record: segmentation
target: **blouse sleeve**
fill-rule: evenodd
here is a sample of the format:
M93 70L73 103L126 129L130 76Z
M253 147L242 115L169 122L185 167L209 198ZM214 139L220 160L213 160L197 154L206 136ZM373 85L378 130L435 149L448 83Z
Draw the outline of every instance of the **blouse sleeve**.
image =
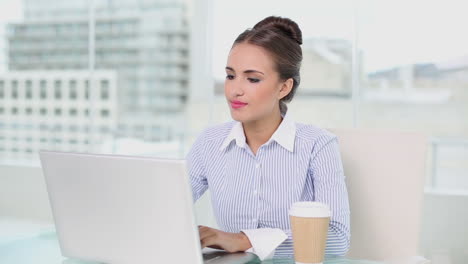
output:
M195 142L187 155L186 160L187 164L187 168L192 189L193 199L194 202L198 200L204 193L208 187L207 177L205 162L205 156L202 154L205 153L204 148L204 133L202 133Z
M315 201L324 203L330 207L331 215L326 247L325 254L330 255L345 255L349 248L350 242L350 214L348 196L345 180L344 172L338 142L338 138L332 134L326 134L326 136L320 137L314 149L309 168L308 174L312 177Z

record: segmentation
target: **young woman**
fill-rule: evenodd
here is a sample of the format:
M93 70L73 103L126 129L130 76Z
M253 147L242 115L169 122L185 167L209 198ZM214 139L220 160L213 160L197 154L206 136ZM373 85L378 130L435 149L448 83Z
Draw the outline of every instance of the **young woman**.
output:
M225 95L234 121L207 129L197 139L187 157L188 167L195 201L209 188L211 192L213 210L221 230L200 226L199 230L202 247L222 248L230 252L249 251L256 254L262 259L272 256L293 256L293 251L288 211L293 203L299 201L317 201L327 204L332 212L327 241L326 255L344 255L349 248L350 234L348 195L336 136L325 130L313 126L296 123L288 117L286 103L291 101L300 83L300 66L302 58L302 36L298 25L290 19L278 17L267 17L237 37L229 54L226 68Z

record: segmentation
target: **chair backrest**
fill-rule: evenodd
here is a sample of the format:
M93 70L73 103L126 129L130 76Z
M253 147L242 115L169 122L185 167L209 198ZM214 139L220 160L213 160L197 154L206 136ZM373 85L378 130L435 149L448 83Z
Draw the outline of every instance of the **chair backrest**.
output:
M347 130L331 129L332 132L338 136L349 195L351 215L351 246L347 256L353 258L381 260L420 255L419 248L420 225L423 197L425 172L427 141L426 137L417 133L374 130Z

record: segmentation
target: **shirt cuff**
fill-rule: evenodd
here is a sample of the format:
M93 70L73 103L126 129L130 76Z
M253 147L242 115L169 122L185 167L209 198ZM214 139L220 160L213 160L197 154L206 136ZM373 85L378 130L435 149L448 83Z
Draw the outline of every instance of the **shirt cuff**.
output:
M283 230L279 229L267 228L261 228L259 229L255 229L241 230L249 239L253 247L245 252L251 252L255 254L262 260L272 257L275 249L284 241L285 241L288 237Z

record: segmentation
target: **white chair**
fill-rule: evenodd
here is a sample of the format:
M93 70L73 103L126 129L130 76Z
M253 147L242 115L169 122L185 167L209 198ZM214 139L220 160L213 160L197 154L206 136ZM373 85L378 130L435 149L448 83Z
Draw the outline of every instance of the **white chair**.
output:
M425 137L421 134L405 132L373 130L347 130L331 129L331 132L338 136L349 195L351 215L351 246L347 256L351 258L365 259L382 261L386 260L405 259L404 263L426 263L425 259L420 257L419 246L420 228L424 186L427 142Z

